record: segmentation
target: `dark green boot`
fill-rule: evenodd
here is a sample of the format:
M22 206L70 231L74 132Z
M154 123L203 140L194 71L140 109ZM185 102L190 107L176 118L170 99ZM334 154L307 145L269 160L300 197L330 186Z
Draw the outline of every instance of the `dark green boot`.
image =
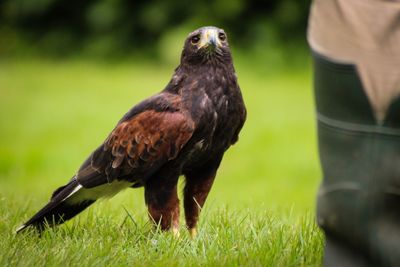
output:
M354 65L340 64L322 56L314 53L314 82L318 124L319 150L323 175L323 179L318 196L317 217L318 223L324 231L326 238L326 246L324 260L324 266L400 266L400 99L394 99L383 122L377 122Z

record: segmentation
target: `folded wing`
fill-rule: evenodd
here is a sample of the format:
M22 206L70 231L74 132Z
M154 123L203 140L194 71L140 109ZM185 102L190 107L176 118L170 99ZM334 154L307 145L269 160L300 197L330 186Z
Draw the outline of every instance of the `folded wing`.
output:
M126 120L119 123L105 141L91 156L81 167L76 177L77 181L86 188L94 187L106 183L110 183L117 179L135 182L151 175L168 161L176 158L181 150L191 137L194 131L195 125L189 116L179 109L169 109L159 110L149 109L141 112Z

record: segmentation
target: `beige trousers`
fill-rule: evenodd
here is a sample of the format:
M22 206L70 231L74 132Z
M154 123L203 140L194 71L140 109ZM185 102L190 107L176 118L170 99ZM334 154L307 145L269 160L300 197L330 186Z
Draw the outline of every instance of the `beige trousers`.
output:
M374 112L377 122L383 122L388 108L393 100L400 96L400 0L314 0L311 10L308 32L308 40L311 47L314 51L328 57L334 61L354 64L358 72L367 95Z

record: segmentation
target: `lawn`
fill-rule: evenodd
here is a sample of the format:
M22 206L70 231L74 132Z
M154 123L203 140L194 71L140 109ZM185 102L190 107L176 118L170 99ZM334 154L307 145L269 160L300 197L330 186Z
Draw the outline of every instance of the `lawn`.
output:
M125 112L139 101L161 90L169 80L174 66L145 62L102 63L85 60L54 61L33 59L0 62L0 189L0 266L54 266L65 265L98 266L150 265L161 266L191 266L195 265L226 266L320 266L322 251L322 236L314 221L315 198L320 176L317 154L310 67L308 63L304 69L272 71L239 60L236 66L248 112L248 119L241 134L239 142L229 150L225 157L201 217L199 236L192 241L185 232L183 219L180 239L155 230L148 223L142 189L127 190L110 200L100 202L75 219L56 229L48 231L40 238L33 233L15 236L13 230L46 203L54 189L67 181L93 149L100 144Z

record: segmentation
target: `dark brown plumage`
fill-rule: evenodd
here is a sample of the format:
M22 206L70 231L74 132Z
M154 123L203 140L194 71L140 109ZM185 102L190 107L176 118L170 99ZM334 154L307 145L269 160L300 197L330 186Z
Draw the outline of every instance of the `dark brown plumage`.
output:
M177 194L177 183L179 176L184 175L186 180L184 192L184 206L187 225L192 235L196 234L196 226L200 211L212 186L218 168L226 150L238 140L238 135L245 121L246 111L234 69L230 51L225 32L215 27L203 27L189 34L185 42L180 64L177 68L171 80L164 90L134 107L123 117L102 145L91 154L68 184L56 190L48 204L17 230L20 231L31 225L42 231L46 225L52 226L70 219L100 198L110 196L127 187L145 187L145 200L151 217L164 230L173 229L176 233L179 225L179 202Z

